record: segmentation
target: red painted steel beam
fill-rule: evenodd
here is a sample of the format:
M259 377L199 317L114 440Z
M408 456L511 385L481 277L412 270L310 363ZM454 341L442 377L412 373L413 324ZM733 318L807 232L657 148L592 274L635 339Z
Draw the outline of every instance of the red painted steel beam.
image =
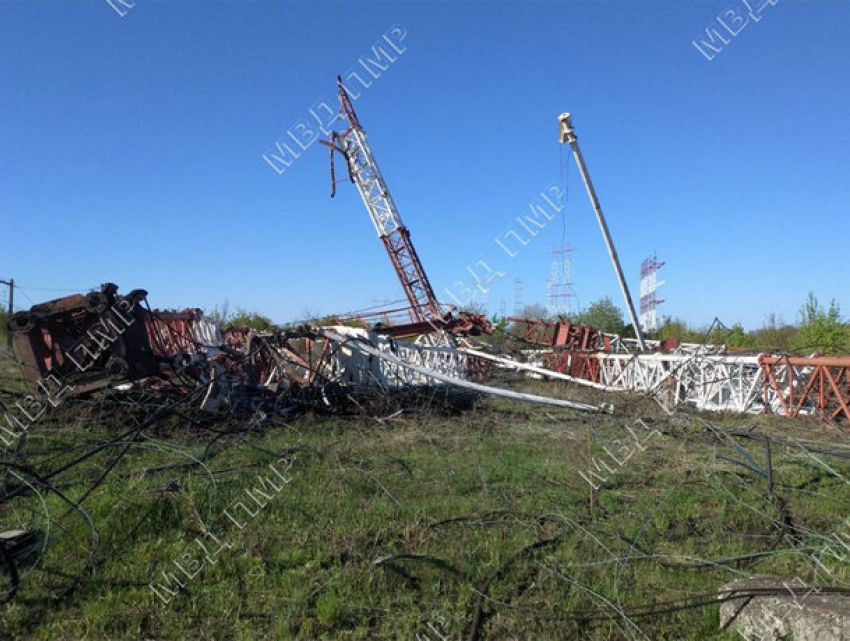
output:
M759 364L764 375L763 390L765 405L768 405L771 390L778 399L786 416L797 417L808 402L823 416L830 419L843 418L850 421L850 357L842 356L776 356L765 354L759 357Z

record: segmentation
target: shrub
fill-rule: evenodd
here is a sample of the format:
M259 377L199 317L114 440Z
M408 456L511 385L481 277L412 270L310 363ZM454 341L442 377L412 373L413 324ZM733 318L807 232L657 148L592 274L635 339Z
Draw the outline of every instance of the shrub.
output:
M833 299L830 303L828 309L824 309L813 292L810 292L806 302L800 309L800 328L797 337L797 347L802 350L821 350L831 353L841 353L847 351L847 330L843 324L838 303Z

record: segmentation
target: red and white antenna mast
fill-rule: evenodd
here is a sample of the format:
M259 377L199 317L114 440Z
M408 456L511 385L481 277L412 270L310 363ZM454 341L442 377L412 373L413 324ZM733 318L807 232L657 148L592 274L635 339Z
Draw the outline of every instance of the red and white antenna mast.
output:
M665 301L657 298L656 293L658 288L666 282L657 280L657 271L666 264L657 260L657 256L654 254L642 262L641 267L640 295L640 318L642 327L645 331L652 332L656 330L658 325L656 307Z
M387 251L410 306L409 313L413 322L426 322L445 318L411 240L409 231L404 225L367 140L366 134L359 121L340 77L338 77L338 95L340 103L340 114L349 125L342 133L332 132L330 141L321 141L330 147L331 162L332 197L335 193L334 152L339 152L346 158L350 180L356 185L377 232Z

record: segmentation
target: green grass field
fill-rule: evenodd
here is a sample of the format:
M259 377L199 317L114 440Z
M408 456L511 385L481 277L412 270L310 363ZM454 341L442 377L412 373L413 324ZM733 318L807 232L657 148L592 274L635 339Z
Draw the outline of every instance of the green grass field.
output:
M306 414L286 421L277 418L246 432L244 420L193 425L188 417L172 417L133 441L114 443L52 480L64 496L82 501L85 516L24 473L6 479L7 488L28 482L33 490L2 504L2 530L28 524L49 539L37 565L22 565L20 587L12 602L0 607L0 638L433 639L466 638L472 629L486 639L736 639L736 632L718 630L718 604L684 609L661 605L642 616L624 616L638 606L714 591L728 581L762 572L844 586L850 577L848 557L831 559L829 576L811 559L829 550L830 534L847 530L849 461L814 451L848 446L846 436L818 421L664 412L650 400L614 396L615 414L596 415L484 398L472 409L455 413L439 406L390 418L373 410L349 418ZM68 404L51 412L23 438L15 456L51 470L103 444L139 420L132 409L92 399ZM722 434L746 428L772 437L773 494L762 474L768 465L763 443ZM588 401L600 399L558 384L522 380L517 388ZM94 549L92 527L99 537L91 565L72 592L56 600ZM185 587L166 586L163 572L180 578ZM6 363L4 389L14 385ZM601 471L588 473L594 456Z

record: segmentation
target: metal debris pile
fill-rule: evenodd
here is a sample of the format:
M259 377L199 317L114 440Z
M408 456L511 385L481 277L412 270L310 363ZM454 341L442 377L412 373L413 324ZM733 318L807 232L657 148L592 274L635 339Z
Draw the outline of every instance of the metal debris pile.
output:
M669 410L684 404L703 410L777 414L791 416L818 414L828 419L850 418L850 357L727 354L724 347L671 341L644 341L648 351L639 351L638 341L563 321L512 318L511 340L516 350L498 349L469 335L492 331L485 318L459 315L442 324L389 322L388 314L370 327L364 318L348 318L335 325L299 325L258 332L246 327L221 328L221 324L198 309L171 311L150 309L144 289L119 296L117 286L107 282L99 290L43 303L14 315L9 322L14 353L30 393L30 413L106 387L118 392L162 392L191 397L195 406L205 412L247 413L266 405L287 413L303 406L332 409L359 395L441 386L588 411L609 409L563 399L530 395L486 384L495 371L519 371L529 376L561 380L605 391L635 392L650 395Z
M563 400L522 394L481 384L488 371L487 361L459 349L456 337L441 327L437 336L418 344L395 338L413 331L408 325L380 325L373 329L343 325L321 327L308 325L258 332L245 327L222 330L219 323L196 308L179 311L151 310L145 290L134 290L126 296L117 295L118 287L108 282L97 292L75 295L34 306L30 311L15 314L10 321L14 353L22 368L31 396L56 407L66 399L109 386L117 391L168 390L196 397L199 409L210 412L255 409L259 403L271 400L290 409L302 403L331 405L331 399L388 389L395 390L446 384L470 390L592 411L595 407ZM473 328L472 324L459 321L454 327Z

